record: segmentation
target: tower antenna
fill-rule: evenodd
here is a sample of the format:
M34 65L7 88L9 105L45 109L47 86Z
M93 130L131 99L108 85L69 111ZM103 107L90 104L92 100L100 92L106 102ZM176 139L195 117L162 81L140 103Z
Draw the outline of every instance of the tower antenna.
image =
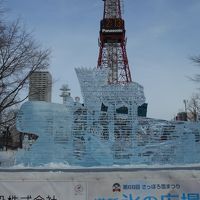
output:
M63 99L63 104L66 105L67 101L67 97L71 96L70 95L70 90L67 84L63 84L65 85L62 85L61 89L60 87L61 93L60 97L64 98Z
M104 11L103 18L100 23L99 49L99 54L97 68L108 68L108 83L113 84L118 84L122 83L123 84L128 83L132 81L126 50L125 24L122 18L122 14L123 0L104 0Z

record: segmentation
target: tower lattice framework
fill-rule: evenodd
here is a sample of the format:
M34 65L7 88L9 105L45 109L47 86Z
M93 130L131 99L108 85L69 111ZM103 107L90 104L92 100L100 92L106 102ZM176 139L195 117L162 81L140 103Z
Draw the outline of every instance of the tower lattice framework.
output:
M108 77L108 83L113 84L118 84L122 83L123 84L128 83L132 81L126 50L125 24L122 18L121 8L122 6L122 0L104 0L104 11L103 18L100 23L99 49L98 68L108 68L109 72Z

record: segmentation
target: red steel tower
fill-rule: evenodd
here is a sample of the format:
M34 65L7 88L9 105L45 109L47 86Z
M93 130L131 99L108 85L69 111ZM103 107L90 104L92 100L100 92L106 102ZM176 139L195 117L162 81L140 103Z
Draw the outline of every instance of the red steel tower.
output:
M126 45L125 28L124 21L122 18L121 8L122 4L121 0L104 0L104 11L103 18L100 23L99 49L98 68L109 68L108 83L113 84L124 84L132 82L128 61L126 50Z

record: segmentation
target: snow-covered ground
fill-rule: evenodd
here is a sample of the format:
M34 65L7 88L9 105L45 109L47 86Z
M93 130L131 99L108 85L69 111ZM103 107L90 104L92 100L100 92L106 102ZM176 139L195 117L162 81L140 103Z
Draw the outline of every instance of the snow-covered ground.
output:
M0 172L2 170L23 170L29 170L38 171L42 170L49 171L53 170L57 171L63 171L67 170L72 171L97 171L122 171L126 170L130 171L141 170L168 170L170 169L175 170L194 169L200 170L200 163L198 164L194 164L174 165L133 165L135 164L129 165L125 165L101 166L86 167L80 166L73 166L66 163L50 163L48 164L34 167L32 166L25 166L21 164L19 165L5 166L5 165L0 168Z

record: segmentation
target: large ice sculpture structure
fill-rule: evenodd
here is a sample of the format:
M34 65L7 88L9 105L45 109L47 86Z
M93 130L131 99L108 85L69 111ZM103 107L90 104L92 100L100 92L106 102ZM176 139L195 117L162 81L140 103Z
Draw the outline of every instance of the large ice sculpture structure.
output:
M142 86L135 82L123 84L108 84L107 79L108 73L106 69L93 69L77 68L76 72L79 80L84 101L83 104L74 101L69 96L65 105L41 102L27 102L23 104L20 110L17 121L17 127L19 131L24 132L36 133L39 137L30 150L19 152L17 156L17 163L22 163L26 165L35 166L46 164L50 162L57 162L68 163L72 165L89 166L103 166L133 164L179 164L200 163L200 128L199 123L171 121L160 120L143 117L138 117L138 107L145 103L145 98Z
M34 133L39 136L35 143L33 143L29 150L25 150L23 149L18 152L16 159L17 164L21 163L25 165L32 165L37 166L41 165L45 163L56 162L66 162L68 158L68 154L70 151L63 152L65 148L70 148L71 143L69 143L70 137L70 133L72 121L70 120L72 119L70 109L70 102L67 109L64 105L60 104L50 103L39 101L28 101L22 105L21 109L18 116L17 122L17 126L18 130L23 130L22 132L30 133ZM24 141L24 145L26 145L26 141Z

